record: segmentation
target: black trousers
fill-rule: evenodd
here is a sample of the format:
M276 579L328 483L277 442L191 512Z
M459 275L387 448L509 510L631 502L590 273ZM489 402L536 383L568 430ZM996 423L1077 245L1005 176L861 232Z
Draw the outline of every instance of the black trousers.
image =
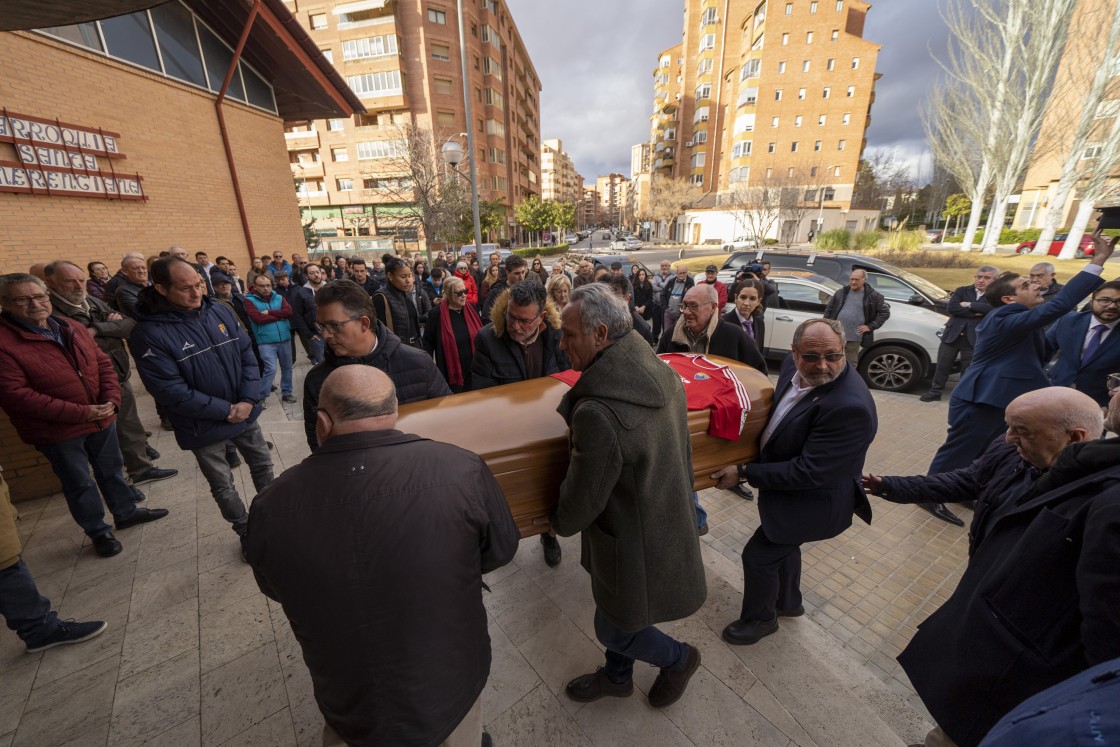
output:
M801 562L800 545L781 544L773 542L766 536L764 527L759 527L744 548L742 555L745 583L741 620L746 621L756 620L767 621L775 618L777 609L787 610L794 609L803 603L800 588Z
M962 376L972 361L973 347L969 342L967 336L962 333L954 341L949 343L941 342L939 346L936 366L929 391L932 394L942 394L953 365L959 355L961 361L960 373Z

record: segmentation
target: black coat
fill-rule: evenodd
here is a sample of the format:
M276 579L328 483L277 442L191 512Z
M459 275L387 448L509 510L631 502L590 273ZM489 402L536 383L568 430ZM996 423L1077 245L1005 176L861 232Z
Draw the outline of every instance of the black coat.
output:
M949 320L946 324L941 339L942 343L954 343L962 333L966 336L967 341L970 346L974 346L976 339L976 328L985 315L992 310L990 305L984 301L982 294L977 300L975 285L965 285L957 288L952 294L948 304ZM970 303L969 308L962 307L961 303L966 301Z
M1114 466L1068 483L1004 511L976 545L968 565L952 596L924 622L898 659L937 724L961 747L975 746L1003 715L1027 698L1088 667L1120 656L1120 587L1117 576L1120 565L1120 467Z
M291 320L292 325L302 338L309 339L319 334L316 325L317 306L311 289L301 286L293 286L287 298L294 314Z
M332 437L307 459L283 473L254 499L250 512L248 557L262 592L281 603L310 672L316 701L328 724L352 745L437 745L455 729L484 689L490 671L491 653L482 594L482 575L511 561L521 539L502 490L480 457L459 448L390 429Z
M360 358L335 356L329 345L325 346L324 360L307 372L304 382L303 409L307 441L313 451L317 448L318 442L315 428L317 403L324 380L335 369L341 366L355 364L370 365L386 373L394 383L399 405L452 394L443 376L436 367L432 357L418 349L406 345L382 323L377 322L376 334L378 342L374 352Z
M769 371L765 360L755 343L738 324L725 322L721 318L710 338L707 354L723 357L738 361L754 368L765 374ZM688 353L692 351L687 346L672 341L675 325L671 325L663 331L657 347L657 353Z
M836 537L851 525L853 512L870 524L872 509L861 485L862 470L867 451L877 431L876 408L866 385L852 366L846 365L838 378L807 393L780 421L761 450L757 461L744 465L743 471L748 482L759 490L758 504L762 527L770 541L781 544L797 544ZM786 356L774 393L773 410L789 389L796 369L792 356Z
M753 339L758 349L765 357L766 353L765 336L765 317L762 313L752 316ZM733 309L722 316L722 320L742 328L737 310Z
M506 335L506 320L505 313L508 302L508 292L495 299L492 309L496 319L482 328L475 337L475 349L471 367L472 377L472 386L475 390L527 380L527 375L520 345ZM559 349L560 333L560 313L551 300L546 302L544 318L545 328L539 335L544 341L543 376L571 369L571 365L565 353Z

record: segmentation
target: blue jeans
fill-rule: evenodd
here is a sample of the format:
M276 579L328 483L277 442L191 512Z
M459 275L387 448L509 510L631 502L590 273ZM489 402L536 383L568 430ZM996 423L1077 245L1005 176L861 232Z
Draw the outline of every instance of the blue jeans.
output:
M48 460L59 479L70 511L77 524L92 538L111 533L111 527L105 522L102 498L117 521L128 519L136 510L134 489L125 481L123 457L119 448L115 421L109 428L58 443L36 447ZM90 466L93 470L93 480L90 476Z
M652 626L633 632L621 630L611 623L600 610L596 607L594 623L597 638L606 649L606 663L604 669L609 679L618 685L631 680L634 661L640 660L663 669L673 668L683 663L687 655L686 644L679 642Z
M692 496L696 513L696 517L697 527L699 528L707 523L708 515L705 509L701 505L698 499L698 492L693 492Z
M293 392L293 381L292 372L293 364L291 343L288 339L278 343L266 343L258 345L264 365L261 375L261 389L260 400L264 401L270 394L278 363L281 373L281 396L290 396Z
M16 564L0 570L0 613L5 619L7 626L16 633L27 645L32 647L53 633L59 624L59 619L51 609L50 601L39 594L35 582L21 557Z

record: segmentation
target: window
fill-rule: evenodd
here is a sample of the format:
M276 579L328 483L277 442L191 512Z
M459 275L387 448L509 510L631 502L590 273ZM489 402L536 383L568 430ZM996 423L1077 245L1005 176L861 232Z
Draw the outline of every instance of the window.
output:
M699 48L701 50L714 49L715 45L715 34L706 34L701 37Z
M771 168L767 168L766 171L766 178L768 179L772 177L773 169Z
M848 86L847 89L847 97L853 97L855 92L855 86Z
M324 58L329 62L333 64L333 50L329 49L319 49Z
M444 126L454 126L455 122L455 115L453 112L445 111L437 111L437 123Z
M706 143L708 138L708 134L706 130L700 130L702 131L695 132L693 136L693 141L697 144L701 144Z
M693 120L694 124L699 122L708 121L709 117L709 107L705 106L703 107L698 107L695 112Z
M739 167L733 168L730 171L729 180L733 183L746 182L749 178L749 166L743 166Z
M776 142L769 142L768 145L768 153L774 153L776 150ZM768 175L769 177L769 172Z
M506 164L506 152L500 149L492 147L488 149L488 161L491 163L502 164Z
M813 38L814 32L809 30L806 34L806 44L812 44L813 42Z
M827 60L826 69L829 71L833 71L835 67L835 58L830 58Z
M215 92L220 90L223 83L225 74L233 59L233 51L207 28L199 24L195 24L202 44L203 55L208 77L210 89ZM244 101L244 91L239 78L236 74L231 80L228 95L232 98Z
M710 59L704 59L699 62L697 73L699 75L703 75L710 72L713 67L713 61ZM668 75L666 74L660 77L658 82L665 86L668 82Z
M393 71L367 74L347 77L347 83L354 92L360 97L374 97L400 94L402 92L400 71Z
M803 119L801 115L796 115L794 118L794 126L797 127L801 127L802 125L802 121Z
M497 30L488 24L485 24L482 28L482 41L490 44L500 51L501 48L501 41Z
M343 60L349 60L371 58L398 54L398 40L396 35L391 35L362 38L343 41Z
M483 102L498 108L504 108L504 98L497 90L490 88L486 88L483 92Z
M822 150L822 142L821 140L817 140L814 144L814 151L818 152Z
M842 116L842 120L841 121L842 125L850 125L850 113L845 112Z
M710 98L711 85L706 83L697 87L695 91L695 98L697 101Z
M793 141L791 144L791 152L797 152L798 150L798 141Z
M841 173L841 166L836 166L833 173L835 177L840 177ZM826 199L833 199L829 194L828 190L826 188Z
M741 80L751 78L757 78L760 74L761 60L757 59L751 59L746 62L741 73Z
M328 131L344 131L344 120L340 119L329 119L327 123L327 127Z
M843 4L843 0L836 0L836 4L835 9L838 12L842 11Z
M785 8L785 15L789 16L792 15L793 8L793 4L791 3L786 3Z
M1103 149L1102 145L1098 142L1093 144L1089 144L1083 151L1081 157L1083 159L1094 159L1100 156Z
M482 70L485 74L493 76L498 80L502 80L501 64L496 60L487 56L482 63Z
M503 123L495 119L488 119L485 123L485 131L487 134L501 137L505 136L506 131Z
M787 33L783 33L781 37L781 45L783 46L787 46L789 42L789 34Z
M751 49L755 51L763 49L764 45L764 34L760 34L754 41L752 44Z
M87 22L68 26L54 27L45 27L37 30L88 48L104 53L97 26L95 22Z
M834 42L838 41L839 31L838 29L833 29L831 32L831 41Z
M434 43L431 46L431 55L433 59L441 61L450 61L450 50L449 45Z
M702 151L693 155L690 160L691 166L693 168L701 168L705 166L706 160L706 152Z
M803 101L806 97L807 93L807 88L798 88L798 99Z
M191 12L179 3L168 3L151 8L151 16L153 20L166 74L171 77L202 87L206 87L206 82Z
M810 177L816 177L818 172L818 167L813 165L810 169ZM815 194L815 189L814 192Z
M810 3L810 13L813 14L817 13L818 3L819 2L814 1Z
M438 94L449 95L453 95L453 81L450 79L435 77L433 80L433 86L434 92Z
M427 12L429 22L442 25L446 25L446 15L444 11L429 8Z
M809 72L810 68L810 60L806 59L807 60L803 60L802 69L803 72Z
M344 162L349 160L348 155L348 151L346 147L331 147L331 157L333 162Z
M822 93L822 98L827 99L830 97L830 87L824 87Z
M818 125L823 127L826 123L826 115L821 113L818 117Z
M778 88L779 89L775 89L775 93L774 98L775 101L781 101L782 99L782 89Z
M158 72L162 70L146 12L140 12L104 19L100 23L108 54Z
M852 59L851 68L854 69L858 69L859 67L860 58L858 57L853 57Z
M794 168L792 167L788 167L787 172L787 177L793 178L794 174ZM785 191L787 190L782 190Z
M757 103L758 87L746 87L741 89L738 97L737 106L754 105Z
M841 151L845 150L846 146L846 140L841 138L838 142L838 150L842 150Z
M309 19L311 29L315 30L326 29L328 26L327 15L323 13L317 14L310 14Z
M747 140L736 143L733 148L733 157L749 157L752 152L752 141Z
M781 60L778 64L778 74L784 74L786 70L786 62Z
M775 128L779 127L780 123L780 117L776 116L772 116L771 127Z
M702 186L703 182L703 174L698 174L696 175L692 175L689 180L690 184L694 186Z
M717 16L717 11L715 7L705 9L699 25L702 27L716 23L718 19Z
M404 141L388 140L383 141L361 142L357 144L358 160L367 160L384 158L401 157L407 155L407 146Z
M336 179L336 190L342 192L349 191L353 191L353 183L352 179L343 179L339 178L341 179Z

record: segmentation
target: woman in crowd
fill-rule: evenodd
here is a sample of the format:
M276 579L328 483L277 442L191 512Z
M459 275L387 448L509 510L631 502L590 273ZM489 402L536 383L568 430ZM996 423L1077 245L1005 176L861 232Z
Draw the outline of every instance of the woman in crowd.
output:
M537 276L542 284L547 284L548 278L548 273L544 268L541 259L539 258L534 258L531 264L531 272Z
M562 273L561 274L550 277L545 286L548 296L561 312L569 301L570 296L572 289L572 283L566 275Z
M475 278L469 269L469 265L466 261L460 260L457 264L453 276L460 279L465 285L467 292L467 302L477 308L479 307L479 299L478 286Z
M388 283L372 297L374 308L379 320L398 336L402 342L419 349L423 349L421 319L426 318L427 308L426 302L423 317L417 303L417 297L415 285L415 276L406 261L394 255L387 254L382 257Z
M87 268L89 278L86 282L86 286L88 294L97 298L102 301L108 302L106 295L106 288L110 275L107 266L101 262L94 261L88 263Z
M653 288L646 270L639 268L632 278L633 292L632 298L635 309L639 316L648 322L652 319L653 307Z
M324 280L328 282L335 279L333 261L329 254L326 254L319 260L319 264L322 270Z
M415 277L415 283L417 287L428 280L430 274L427 268L427 263L423 260L417 260L412 266Z
M437 366L454 394L472 390L471 369L474 351L474 338L483 325L477 311L467 300L468 292L464 280L456 275L446 279L443 284L442 302L433 307L428 313L424 336L425 348L434 352Z
M759 280L752 278L746 278L737 285L732 299L736 307L723 316L723 320L736 325L742 327L755 342L759 350L765 353L765 333L764 308L761 302L764 292L762 284Z
M246 282L249 287L253 287L255 280L258 276L266 274L263 261L260 257L252 259L252 264L246 278Z
M500 281L501 273L501 265L488 267L482 281L479 293L479 301L480 307L485 305L490 289Z

